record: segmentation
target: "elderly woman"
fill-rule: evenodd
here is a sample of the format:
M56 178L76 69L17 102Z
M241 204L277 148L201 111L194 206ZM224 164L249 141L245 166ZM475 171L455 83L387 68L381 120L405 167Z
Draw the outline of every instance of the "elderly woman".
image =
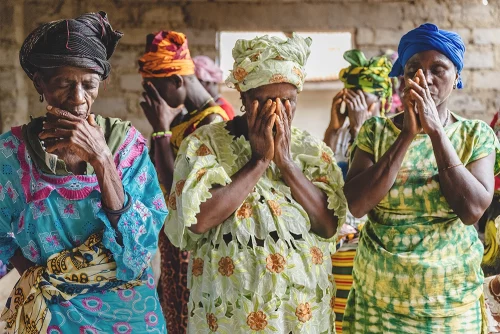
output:
M355 142L353 159L346 182L345 191L350 210L357 218L367 214L369 219L362 231L354 265L354 283L348 298L343 327L344 333L399 333L403 330L410 333L482 333L485 329L483 313L483 274L480 266L483 249L474 226L491 202L494 185L494 175L500 171L499 143L491 128L484 122L462 118L448 109L448 101L453 89L462 87L460 73L463 67L464 43L456 33L440 30L434 24L425 24L401 37L398 52L400 57L394 65L391 76L403 74L406 85L403 99L405 111L392 119L374 117L364 124Z
M296 107L298 93L302 90L305 75L304 68L309 52L310 40L295 35L285 40L275 37L264 36L249 40L238 40L233 50L234 68L226 82L240 91L245 113L231 121L202 127L182 143L176 162L172 192L169 202L171 213L166 223L165 231L174 245L192 251L188 281L190 291L188 333L226 332L334 333L334 319L332 298L334 289L329 279L331 271L330 248L336 238L337 229L345 221L346 207L342 190L343 180L330 149L319 140L291 126Z
M154 168L149 158L145 140L128 122L96 116L90 112L98 93L99 85L110 73L109 60L122 33L113 30L104 12L86 14L74 19L61 20L42 25L28 36L20 52L21 65L34 84L42 102L47 101L47 114L0 136L3 169L0 175L2 212L0 219L0 259L7 262L9 258L22 275L11 295L2 316L10 333L121 333L166 332L165 325L149 263L157 247L158 232L163 224L167 211Z
M344 84L344 89L335 96L332 103L330 123L325 133L324 142L333 150L337 162L346 176L347 173L349 148L357 136L361 127L366 120L375 116L384 116L387 111L391 110L392 82L388 75L393 65L386 56L374 57L368 60L361 51L355 49L344 52L344 58L350 65L340 71L339 78ZM354 217L348 212L346 223L339 232L340 248L332 257L333 272L336 285L335 311L336 315L336 333L342 333L342 327L343 315L348 295L352 285L352 277L353 263L359 238L359 232L367 218L365 216L360 219Z
M161 31L155 34L148 34L146 44L146 52L139 60L139 71L144 79L143 84L145 91L143 95L145 101L140 104L153 129L152 140L152 155L166 195L169 196L174 170L174 159L183 140L196 129L204 125L229 119L225 111L218 105L200 82L195 75L195 66L190 54L187 37L182 33L173 31ZM162 233L159 238L160 256L160 279L158 288L160 301L165 312L168 330L174 333L185 333L187 327L189 290L187 288L187 269L189 261L189 252L180 250L167 239L166 235Z
M225 110L230 120L234 118L234 110L230 103L224 98L219 94L219 84L223 82L222 78L223 74L222 70L217 66L211 58L201 55L203 56L197 56L192 59L195 65L195 70L196 76L200 82L215 100L216 103L221 106L221 108Z

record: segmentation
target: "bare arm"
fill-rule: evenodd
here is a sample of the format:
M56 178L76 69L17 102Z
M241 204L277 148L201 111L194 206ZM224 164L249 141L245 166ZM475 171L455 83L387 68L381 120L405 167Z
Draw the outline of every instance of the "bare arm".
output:
M374 159L372 155L360 149L355 150L353 160L347 176L344 192L352 215L358 218L362 217L375 207L386 195L393 185L404 158L413 138L410 136L401 133L393 144L377 163L374 163Z
M253 159L251 159L243 168L233 175L230 185L214 187L210 192L213 197L200 205L200 212L197 216L197 224L190 226L189 229L193 232L199 234L205 233L211 229L216 227L221 224L230 216L234 213L252 190L259 180L269 165L269 161Z
M56 121L49 121L44 124L43 131L39 134L40 139L46 140L47 152L52 153L56 152L61 149L67 149L71 150L83 160L91 164L94 168L101 191L102 201L102 206L110 210L118 210L124 208L124 192L122 183L115 166L112 154L106 143L102 129L95 122L94 115L90 115L86 120L77 117L64 110L48 106L48 111L56 117ZM113 215L106 213L109 220L117 235L117 241L121 244L122 237L117 227L120 215Z
M154 139L154 150L155 168L165 189L167 196L170 192L172 187L173 179L175 157L173 151L171 144L170 136Z
M431 138L435 156L439 170L439 178L441 190L448 203L464 224L469 225L475 224L481 217L492 201L494 189L494 174L495 152L482 159L473 162L466 166L461 165L461 161L447 136L445 135L443 130L441 134L433 136ZM452 166L458 167L448 168Z
M233 175L232 181L229 185L216 187L210 190L212 197L200 205L200 211L197 217L197 224L190 226L189 229L196 234L204 233L221 224L237 209L252 190L259 180L267 168L274 155L274 149L272 131L276 117L276 104L269 99L258 114L259 105L257 101L253 102L252 107L247 113L248 131L249 139L252 149L252 157L249 161L243 168Z
M334 214L333 210L328 209L327 195L304 176L303 172L293 161L292 164L285 168L280 168L284 182L290 187L293 198L302 206L307 213L309 217L311 225L311 231L323 238L330 238L336 233L338 225L338 217Z
M332 210L328 209L328 203L326 194L318 188L310 181L306 178L302 171L293 161L290 154L292 111L291 102L287 100L283 107L280 99L276 99L278 117L276 123L275 150L274 161L280 170L284 181L290 188L293 197L304 209L307 213L311 224L311 231L323 238L329 238L333 236L337 230L338 224L338 219Z

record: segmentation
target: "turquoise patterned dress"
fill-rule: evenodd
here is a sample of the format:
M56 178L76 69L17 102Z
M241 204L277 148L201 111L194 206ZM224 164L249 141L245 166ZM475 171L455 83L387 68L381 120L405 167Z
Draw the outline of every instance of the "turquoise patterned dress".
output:
M406 154L394 184L388 193L368 215L369 219L361 234L353 271L353 287L349 295L343 325L344 333L464 333L471 334L482 333L482 293L483 274L480 266L483 248L474 227L463 224L447 203L440 189L438 169L430 139L426 134L419 134L412 142ZM458 121L446 127L445 131L463 164L467 165L496 152L495 175L500 171L499 143L491 128L483 121L469 120L453 115ZM400 132L391 119L374 117L364 124L356 141L356 147L372 155L376 163L395 141Z
M127 290L97 292L79 295L69 301L48 302L52 318L47 334L70 333L166 333L163 315L156 292L156 288L149 262L157 247L158 234L168 213L157 179L156 173L147 153L146 141L135 128L130 128L115 155L115 162L125 190L133 202L131 209L121 216L118 227L123 236L123 247L115 241L115 232L101 207L101 195L96 175L52 175L42 172L33 162L23 138L21 127L17 127L0 136L0 260L5 264L19 247L27 259L39 265L45 265L48 257L63 250L77 247L93 233L104 231L103 243L112 253L117 265L117 277L122 280L131 280L140 275L143 284Z

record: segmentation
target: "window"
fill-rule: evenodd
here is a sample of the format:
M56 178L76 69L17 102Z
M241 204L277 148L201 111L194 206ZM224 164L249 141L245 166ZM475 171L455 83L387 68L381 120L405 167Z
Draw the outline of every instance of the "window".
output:
M306 67L307 76L305 81L312 82L321 82L337 80L339 71L348 64L343 58L343 53L352 48L352 34L349 32L299 32L298 34L303 37L311 37L313 41L311 47L311 52ZM224 73L224 78L226 78L233 66L232 50L235 44L238 39L252 39L258 36L267 35L285 38L285 33L281 32L228 32L219 32L218 44L219 50L219 63Z

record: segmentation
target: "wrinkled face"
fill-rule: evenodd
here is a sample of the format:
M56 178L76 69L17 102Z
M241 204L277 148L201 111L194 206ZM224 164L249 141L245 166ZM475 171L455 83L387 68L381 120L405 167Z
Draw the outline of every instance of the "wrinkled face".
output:
M434 50L418 53L411 57L405 65L404 74L405 80L414 79L416 72L420 69L422 69L433 100L438 107L440 105L448 99L453 89L454 84L458 77L457 71L455 65L446 56L439 52Z
M97 97L100 83L100 76L91 70L69 66L64 66L48 70L43 70L35 73L34 80L34 84L39 94L43 94L49 106L50 105L65 110L78 117L86 119L90 113L92 105Z
M285 100L289 100L292 108L292 118L295 114L298 93L297 89L294 85L287 83L277 83L275 84L270 84L255 88L241 94L242 101L244 106L247 111L251 109L252 102L256 99L259 103L259 112L268 99L274 100L279 97L284 105L285 101ZM284 110L284 106L282 107Z
M160 95L167 103L171 108L176 108L185 102L186 96L186 90L183 84L178 82L177 78L172 77L156 78L144 78L144 81L148 81L153 84Z

